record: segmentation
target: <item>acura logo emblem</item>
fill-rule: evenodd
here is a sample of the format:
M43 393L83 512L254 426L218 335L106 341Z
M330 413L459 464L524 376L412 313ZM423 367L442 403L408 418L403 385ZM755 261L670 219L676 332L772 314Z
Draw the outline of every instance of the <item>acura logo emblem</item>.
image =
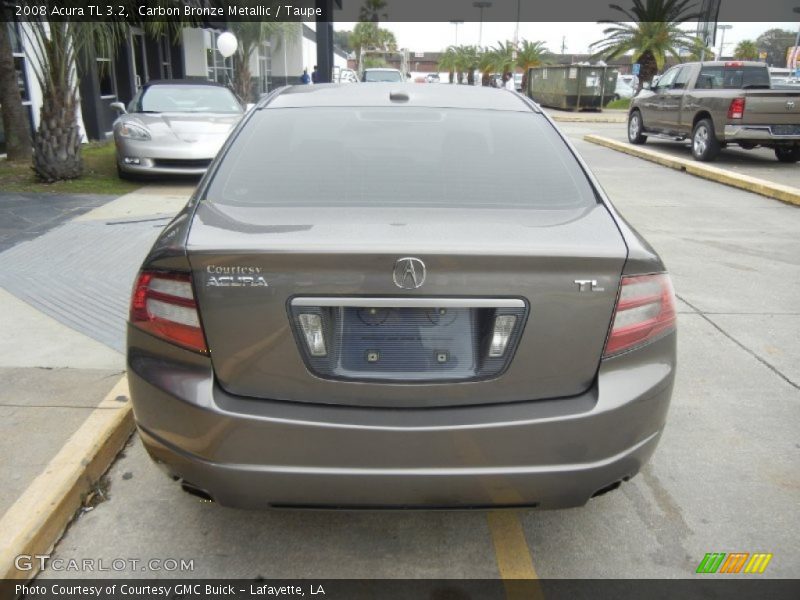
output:
M425 281L426 273L426 269L424 264L420 259L409 257L397 259L394 267L393 276L394 283L400 288L405 289L415 289L421 287Z

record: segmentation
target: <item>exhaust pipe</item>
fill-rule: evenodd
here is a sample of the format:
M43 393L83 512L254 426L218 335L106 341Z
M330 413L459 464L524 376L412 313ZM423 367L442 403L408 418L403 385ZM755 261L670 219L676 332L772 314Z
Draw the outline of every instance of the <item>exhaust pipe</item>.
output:
M184 480L181 483L181 489L188 494L197 497L206 502L214 502L214 500L210 494L206 491Z

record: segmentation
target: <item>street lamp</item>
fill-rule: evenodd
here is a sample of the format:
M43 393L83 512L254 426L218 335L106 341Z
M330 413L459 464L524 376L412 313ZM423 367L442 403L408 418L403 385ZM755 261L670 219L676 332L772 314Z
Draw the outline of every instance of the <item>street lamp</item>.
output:
M464 23L464 21L459 21L455 20L449 22L455 26L455 46L458 46L458 27L459 25Z
M480 12L479 40L478 46L482 48L482 33L483 13L484 9L492 6L493 2L485 0L479 0L472 3L475 8L479 8Z
M718 55L718 59L722 58L724 50L725 31L732 29L733 25L726 25L718 25L717 28L722 31L720 46L720 50Z
M798 26L798 32L796 36L794 52L793 58L794 58L793 65L795 72L796 77L797 75L798 67L798 63L800 63L800 26ZM794 13L800 14L800 5L793 8Z

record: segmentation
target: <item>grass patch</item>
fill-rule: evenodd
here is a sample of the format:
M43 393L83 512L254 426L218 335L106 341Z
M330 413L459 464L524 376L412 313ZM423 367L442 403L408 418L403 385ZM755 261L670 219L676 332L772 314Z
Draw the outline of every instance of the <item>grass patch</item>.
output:
M13 192L67 193L79 193L121 195L142 187L141 183L119 180L116 170L115 144L108 142L83 144L82 151L85 172L81 178L48 184L38 181L30 163L9 163L4 159L0 161L0 191Z
M627 109L630 107L631 99L624 99L614 100L607 104L605 108L610 109Z

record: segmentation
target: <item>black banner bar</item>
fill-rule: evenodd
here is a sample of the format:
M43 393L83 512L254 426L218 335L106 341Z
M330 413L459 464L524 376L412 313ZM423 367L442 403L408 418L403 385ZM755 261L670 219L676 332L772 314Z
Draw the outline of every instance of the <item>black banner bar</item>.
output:
M277 579L239 580L227 579L205 580L180 579L38 579L29 583L10 580L0 580L0 597L42 600L81 600L90 599L113 600L168 600L213 599L240 600L301 598L323 600L379 599L384 600L504 600L508 598L527 598L541 600L654 600L679 598L683 600L796 600L800 595L800 580L770 580L759 577L737 576L726 578L714 575L699 575L692 579L668 580L591 580L521 580L451 579L439 580L377 579L359 580L345 579L295 580Z
M364 0L286 0L140 0L0 0L4 3L3 19L23 21L36 19L80 21L128 20L136 22L175 20L188 20L216 22L249 21L297 21L355 22L366 20L377 20L383 22L449 22L454 21L477 22L566 22L592 22L606 20L625 20L619 11L614 10L609 6L614 3L627 10L633 7L633 0L494 0L482 9L471 0L385 0L385 6L377 10L368 10ZM719 22L799 22L800 15L794 11L799 0L719 0ZM695 0L687 5L687 12L698 15L693 21L707 20L710 5L708 0Z

